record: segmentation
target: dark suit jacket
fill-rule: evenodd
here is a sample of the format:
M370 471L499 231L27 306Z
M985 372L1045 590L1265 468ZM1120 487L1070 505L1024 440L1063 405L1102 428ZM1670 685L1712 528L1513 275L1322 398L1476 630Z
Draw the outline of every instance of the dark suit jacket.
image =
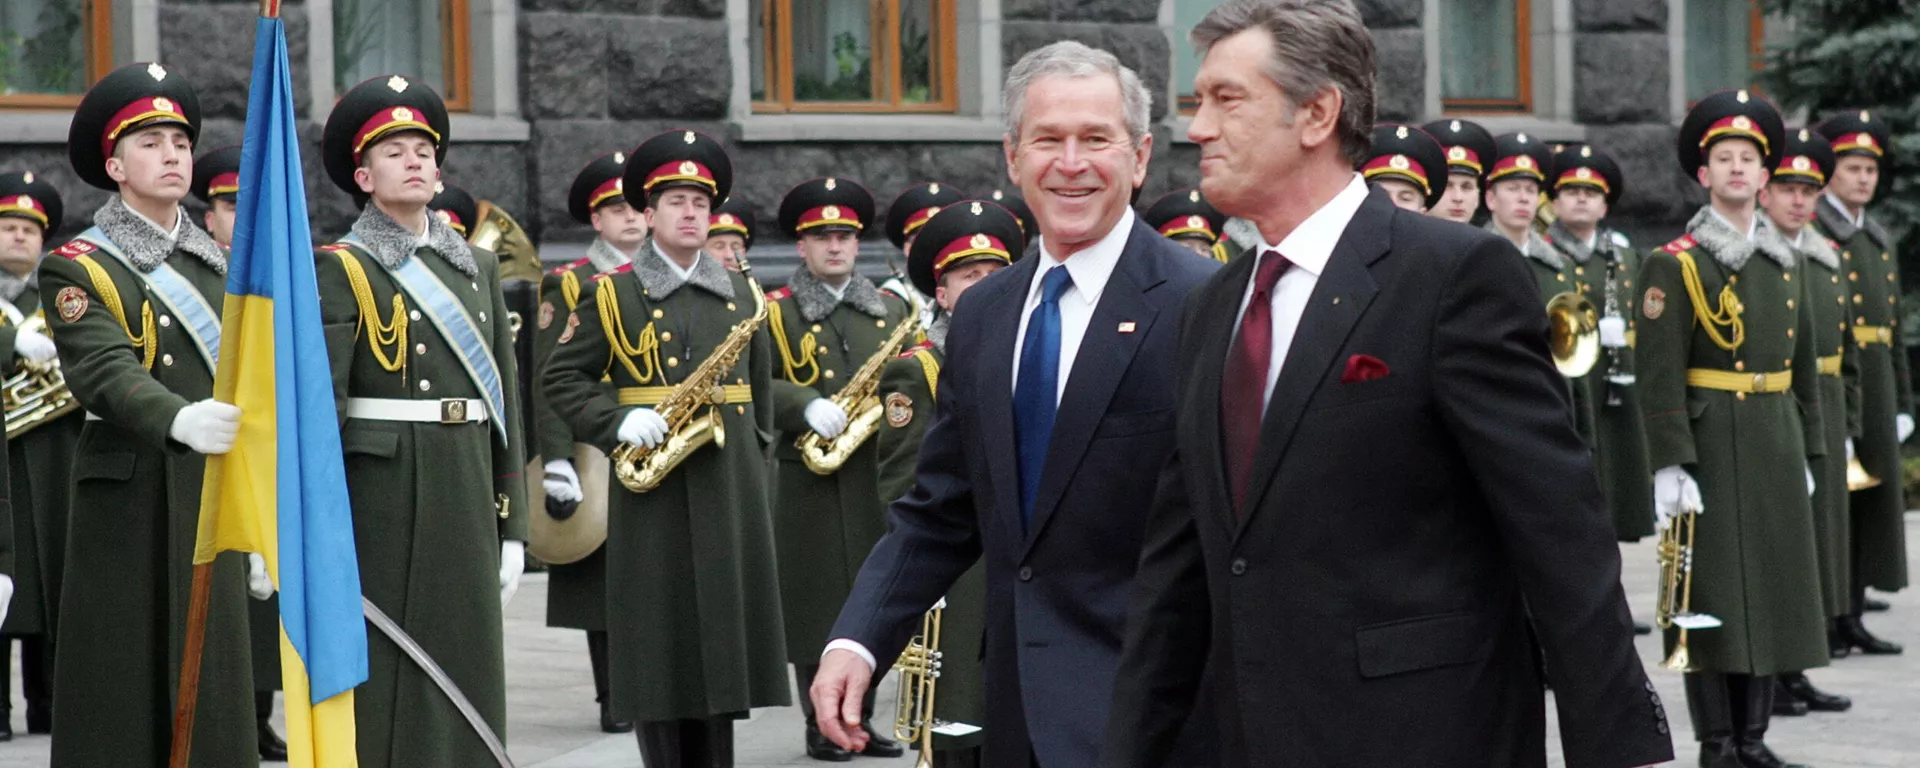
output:
M1021 525L1012 387L1015 340L1029 287L1041 258L1027 258L971 287L956 310L938 386L937 413L925 436L913 489L889 508L889 529L865 562L832 634L863 643L883 664L895 658L921 623L921 616L976 559L984 558L988 590L984 660L988 704L986 766L1024 768L1035 755L1046 768L1094 766L1107 720L1108 699L1122 646L1127 606L1157 474L1172 446L1176 319L1183 299L1220 266L1172 243L1136 221L1076 354L1059 410L1028 534Z
M1198 705L1217 712L1223 765L1472 767L1545 766L1543 702L1527 621L1530 609L1557 698L1567 761L1572 768L1644 766L1672 756L1664 711L1635 654L1618 553L1590 459L1568 417L1566 386L1547 354L1545 315L1529 270L1512 245L1487 233L1396 209L1376 190L1346 229L1313 292L1268 405L1243 518L1231 510L1223 460L1219 408L1224 363L1254 259L1234 261L1191 298L1181 325L1176 450L1163 475L1141 564L1103 765L1162 766L1182 722ZM1391 369L1383 379L1341 383L1352 355L1376 356ZM1212 695L1196 700L1204 648L1211 648Z

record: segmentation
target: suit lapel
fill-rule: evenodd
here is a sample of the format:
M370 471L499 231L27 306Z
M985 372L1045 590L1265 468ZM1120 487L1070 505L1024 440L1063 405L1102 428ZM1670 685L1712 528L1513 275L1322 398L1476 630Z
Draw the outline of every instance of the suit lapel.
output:
M1013 356L1025 301L1039 258L1023 259L1008 269L1005 289L969 312L985 312L984 337L976 348L982 350L976 396L980 401L982 441L986 447L989 475L992 479L994 507L1016 531L1020 531L1019 480L1012 396Z
M1143 237L1160 237L1137 221L1104 289L1076 353L1074 363L1057 413L1026 545L1030 550L1052 516L1138 348L1155 321L1158 312L1144 301L1143 294L1161 282L1154 254ZM1117 329L1122 322L1134 325L1132 332L1120 333Z
M1388 251L1390 222L1395 210L1381 192L1370 193L1343 233L1313 291L1297 327L1284 364L1266 408L1248 490L1246 513L1240 517L1238 529L1241 533L1256 514L1297 429L1301 413L1338 357L1346 339L1379 290L1368 270L1371 264Z

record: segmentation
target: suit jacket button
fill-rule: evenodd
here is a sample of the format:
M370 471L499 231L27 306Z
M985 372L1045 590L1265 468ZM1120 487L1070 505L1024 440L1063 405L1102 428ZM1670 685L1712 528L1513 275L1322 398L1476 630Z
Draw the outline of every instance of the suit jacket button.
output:
M1236 576L1243 575L1247 572L1247 564L1245 560L1241 558L1236 558L1231 562L1230 569L1231 573Z
M1018 579L1023 582L1031 581L1032 577L1032 569L1029 567L1022 567L1018 572Z

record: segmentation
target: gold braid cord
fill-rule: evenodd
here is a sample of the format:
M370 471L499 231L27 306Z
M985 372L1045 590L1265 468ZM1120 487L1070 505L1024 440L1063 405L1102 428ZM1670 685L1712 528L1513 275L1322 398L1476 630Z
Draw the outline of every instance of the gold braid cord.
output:
M578 277L571 269L561 274L561 291L567 307L570 312L577 308L581 288Z
M661 370L658 339L655 325L650 320L632 343L627 340L617 298L614 279L601 279L597 283L596 298L598 314L613 355L623 365L638 384L650 383L655 374ZM639 365L634 361L639 357Z
M914 356L922 366L928 386L930 396L937 402L937 383L940 366L930 350L921 349L915 351Z
M112 278L91 256L83 255L74 259L86 269L96 292L126 333L131 344L141 351L142 366L151 371L156 356L157 348L157 333L150 303L143 301L141 311L141 331L136 334L129 324L122 299Z
M818 340L810 331L802 337L798 359L791 351L788 343L781 304L777 301L768 302L770 326L782 359L786 380L800 386L811 386L818 380L820 368L814 352ZM810 368L812 372L803 379L799 376L799 372Z
M1674 255L1682 267L1683 282L1692 305L1694 316L1716 345L1727 351L1736 351L1744 342L1744 323L1742 316L1744 308L1730 281L1719 294L1718 309L1709 310L1697 265L1691 253L1683 251ZM1731 331L1731 339L1722 333L1722 327Z
M391 320L383 323L380 318L378 306L362 267L350 250L345 248L335 251L349 280L358 305L360 317L359 329L366 329L369 346L376 360L385 371L404 373L407 357L408 320L403 296L397 291L393 298ZM393 346L395 353L390 357L385 351L386 346Z

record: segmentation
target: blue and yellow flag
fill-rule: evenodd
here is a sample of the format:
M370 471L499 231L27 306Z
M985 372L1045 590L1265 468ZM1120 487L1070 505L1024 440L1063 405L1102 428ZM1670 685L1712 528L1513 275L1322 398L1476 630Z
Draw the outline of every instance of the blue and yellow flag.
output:
M353 689L368 678L367 637L329 359L321 319L284 26L270 0L259 19L243 149L235 231L226 289L221 348L213 396L242 408L240 434L231 452L207 460L195 563L211 562L220 551L235 550L262 553L280 591L281 655L291 767L330 768L356 765Z

